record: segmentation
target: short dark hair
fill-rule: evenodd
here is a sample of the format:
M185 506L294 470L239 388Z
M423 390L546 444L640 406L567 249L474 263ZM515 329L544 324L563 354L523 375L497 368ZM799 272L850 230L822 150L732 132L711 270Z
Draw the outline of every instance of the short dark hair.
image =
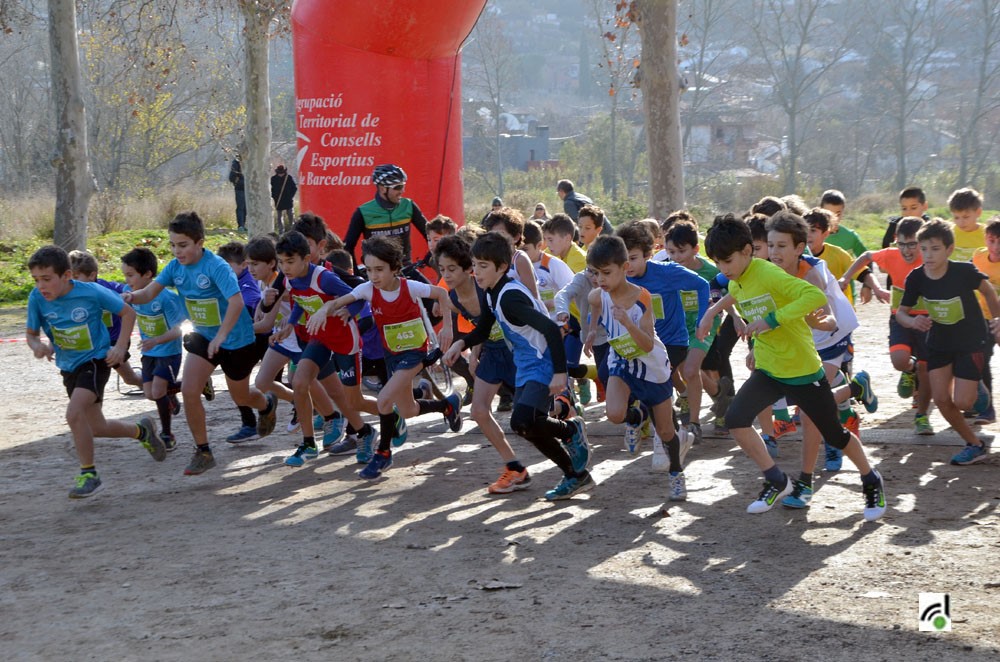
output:
M644 256L649 256L652 252L655 241L655 239L650 230L642 221L630 221L619 227L615 236L622 240L626 249L626 256L629 251L637 249L641 251Z
M426 230L428 232L435 232L446 235L454 234L457 230L457 225L450 217L439 214L432 219L427 223Z
M122 264L132 268L141 275L150 274L154 276L158 273L158 260L156 256L150 249L143 247L136 247L122 256L121 260Z
M915 186L911 186L903 189L898 196L900 200L907 198L915 198L922 204L926 203L926 196L922 188Z
M293 230L312 240L318 244L327 240L327 226L325 220L321 217L310 212L305 212L300 215L293 225Z
M750 210L751 214L762 214L769 217L780 211L784 210L788 207L782 199L774 196L765 196L752 206Z
M594 240L587 252L587 265L596 268L601 268L611 264L622 266L628 261L628 250L622 237L614 235L601 235Z
M808 233L808 226L801 216L789 210L785 210L774 215L770 218L766 225L768 232L777 232L787 234L791 236L795 245L807 243Z
M275 241L269 236L265 236L255 238L249 241L246 247L247 258L254 261L261 262L276 262L276 258Z
M564 236L568 235L573 236L575 232L575 224L571 217L564 213L556 213L542 225L542 229L543 233L557 234Z
M450 235L442 238L438 243L435 249L434 254L435 259L439 261L442 256L446 257L454 261L464 270L468 270L472 268L473 264L473 254L470 245L463 239L455 235Z
M402 247L398 242L382 236L374 236L362 242L362 261L369 255L387 263L391 271L396 272L402 268L403 256Z
M950 211L962 211L982 209L983 205L983 197L977 190L967 187L954 191L948 199L948 206Z
M168 232L176 234L181 234L186 236L196 242L203 240L205 236L204 223L196 211L185 211L177 214L168 226Z
M810 228L816 227L823 232L828 231L834 219L833 213L825 208L817 207L811 210L806 214L801 217ZM830 203L833 204L840 204L838 203Z
M935 218L923 224L917 235L917 240L920 242L938 238L946 247L954 245L954 233L950 223L940 218Z
M275 251L276 255L288 255L292 256L297 255L307 260L311 258L311 251L306 236L302 233L296 230L292 230L281 235L275 245Z
M99 266L96 257L88 251L84 250L73 250L68 253L69 264L72 271L90 275L95 275L99 273Z
M480 226L476 224L467 224L462 226L456 231L455 236L456 236L462 239L471 246L479 236L485 233L485 230Z
M655 246L656 240L662 240L664 236L664 232L659 223L655 218L645 218L635 221L638 223L644 225L653 237ZM616 231L615 234L619 234Z
M245 262L247 258L246 246L242 242L232 241L219 247L216 252L222 258L227 262L239 264Z
M904 217L897 223L895 235L897 238L901 236L908 237L915 237L924 223L924 219L917 217Z
M346 272L352 271L354 266L351 254L344 249L334 249L328 253L326 260L333 266Z
M557 191L563 191L567 193L570 193L574 191L574 185L572 181L567 179L562 179L557 182Z
M602 229L605 222L605 214L601 208L592 204L587 204L580 209L578 215L578 219L585 216L592 218L594 222L595 228Z
M781 197L781 199L784 203L787 210L791 211L801 217L802 216L809 211L809 207L801 197L796 194L789 194Z
M716 217L708 232L704 243L706 255L717 262L728 258L732 255L743 250L747 246L752 246L753 239L748 225L730 213Z
M699 238L697 228L693 223L686 221L680 221L673 224L665 233L665 242L672 242L676 246L688 245L695 247L699 245Z
M985 224L984 233L996 237L1000 237L1000 215L996 215L989 219Z
M828 204L842 206L846 206L846 199L844 195L841 191L834 189L823 191L820 202L820 206Z
M513 250L508 240L497 232L487 232L476 239L472 247L473 259L492 262L499 269L504 265L511 265Z
M325 248L329 251L331 250L344 249L345 245L343 241L338 234L328 228L327 227L326 236L326 244Z
M491 231L498 225L502 224L505 230L514 240L515 245L520 243L522 239L524 226L524 219L520 211L509 207L503 207L500 209L492 212L484 219L483 226L487 231Z
M697 228L698 224L697 219L687 210L677 210L670 213L663 221L660 225L661 229L664 234L677 222L688 222L694 224Z
M525 222L522 235L523 243L537 245L541 243L543 238L542 233L541 226L536 222L529 220Z
M762 241L766 242L767 238L767 222L770 217L764 214L758 213L753 213L744 221L750 231L752 241ZM728 213L726 216L730 216ZM717 217L717 219L722 217Z
M28 260L28 270L35 269L51 268L56 276L61 276L71 270L69 258L65 250L55 245L46 245L35 251Z

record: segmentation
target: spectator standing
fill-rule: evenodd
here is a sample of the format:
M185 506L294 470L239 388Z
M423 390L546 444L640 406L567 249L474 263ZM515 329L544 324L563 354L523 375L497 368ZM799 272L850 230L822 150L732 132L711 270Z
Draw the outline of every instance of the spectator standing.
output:
M270 178L271 196L275 206L274 219L275 232L280 235L291 230L294 222L294 198L297 192L297 186L293 177L287 171L284 165L278 165L275 170L275 174ZM283 225L283 216L287 220Z
M241 165L241 157L239 152L237 152L231 164L228 178L230 183L234 186L236 206L237 231L246 232L246 210L245 181Z

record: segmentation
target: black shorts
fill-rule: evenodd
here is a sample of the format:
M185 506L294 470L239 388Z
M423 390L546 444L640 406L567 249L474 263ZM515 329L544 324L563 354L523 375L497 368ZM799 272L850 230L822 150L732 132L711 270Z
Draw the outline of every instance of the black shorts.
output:
M689 349L689 346L673 345L666 345L666 349L672 372L677 370L682 363L686 360Z
M93 392L96 396L96 402L102 402L105 388L110 375L111 369L106 362L105 358L87 360L72 371L60 371L68 397L72 397L74 389L81 388Z
M711 371L719 371L723 363L723 358L719 346L719 338L716 336L705 355L701 365L702 370Z
M260 334L255 334L255 340L256 362L259 363L263 358L267 350L270 347L269 340L271 333L264 333Z
M929 371L952 365L954 378L964 379L977 382L981 380L988 362L986 351L967 352L941 351L930 349L927 361Z
M181 354L166 356L142 356L141 361L141 374L143 383L153 382L154 377L159 377L167 381L169 387L175 387L180 374L181 358Z
M208 358L207 351L210 341L197 332L191 332L184 336L183 345L188 352L204 359L213 365L221 367L226 377L235 381L241 381L249 377L257 363L257 351L256 342L252 342L242 347L234 349L226 349L220 348L212 358Z
M926 344L927 336L927 332L918 331L914 329L910 329L903 327L893 315L889 320L889 348L890 352L909 348L910 354L919 360L923 361L927 360L929 351Z

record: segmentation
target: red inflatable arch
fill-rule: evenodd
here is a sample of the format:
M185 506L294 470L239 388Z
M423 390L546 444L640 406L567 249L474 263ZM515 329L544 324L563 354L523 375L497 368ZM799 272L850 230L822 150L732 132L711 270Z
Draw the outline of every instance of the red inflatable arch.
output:
M322 215L330 227L343 237L354 209L375 195L370 179L373 165L392 162L402 167L408 175L406 196L414 200L428 218L442 212L461 223L464 217L462 183L460 57L458 50L474 25L486 0L295 0L292 10L292 19L298 139L298 166L301 209ZM413 234L413 256L422 255L426 248L418 232Z

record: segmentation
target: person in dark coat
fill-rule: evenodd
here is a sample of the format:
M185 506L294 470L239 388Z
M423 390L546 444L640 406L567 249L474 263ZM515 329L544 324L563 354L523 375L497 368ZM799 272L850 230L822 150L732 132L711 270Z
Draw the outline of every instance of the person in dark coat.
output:
M287 171L284 165L278 165L275 170L275 174L270 178L271 196L275 206L274 217L275 230L279 235L291 230L294 222L294 200L297 190L297 186L293 177ZM282 218L287 219L283 225Z

